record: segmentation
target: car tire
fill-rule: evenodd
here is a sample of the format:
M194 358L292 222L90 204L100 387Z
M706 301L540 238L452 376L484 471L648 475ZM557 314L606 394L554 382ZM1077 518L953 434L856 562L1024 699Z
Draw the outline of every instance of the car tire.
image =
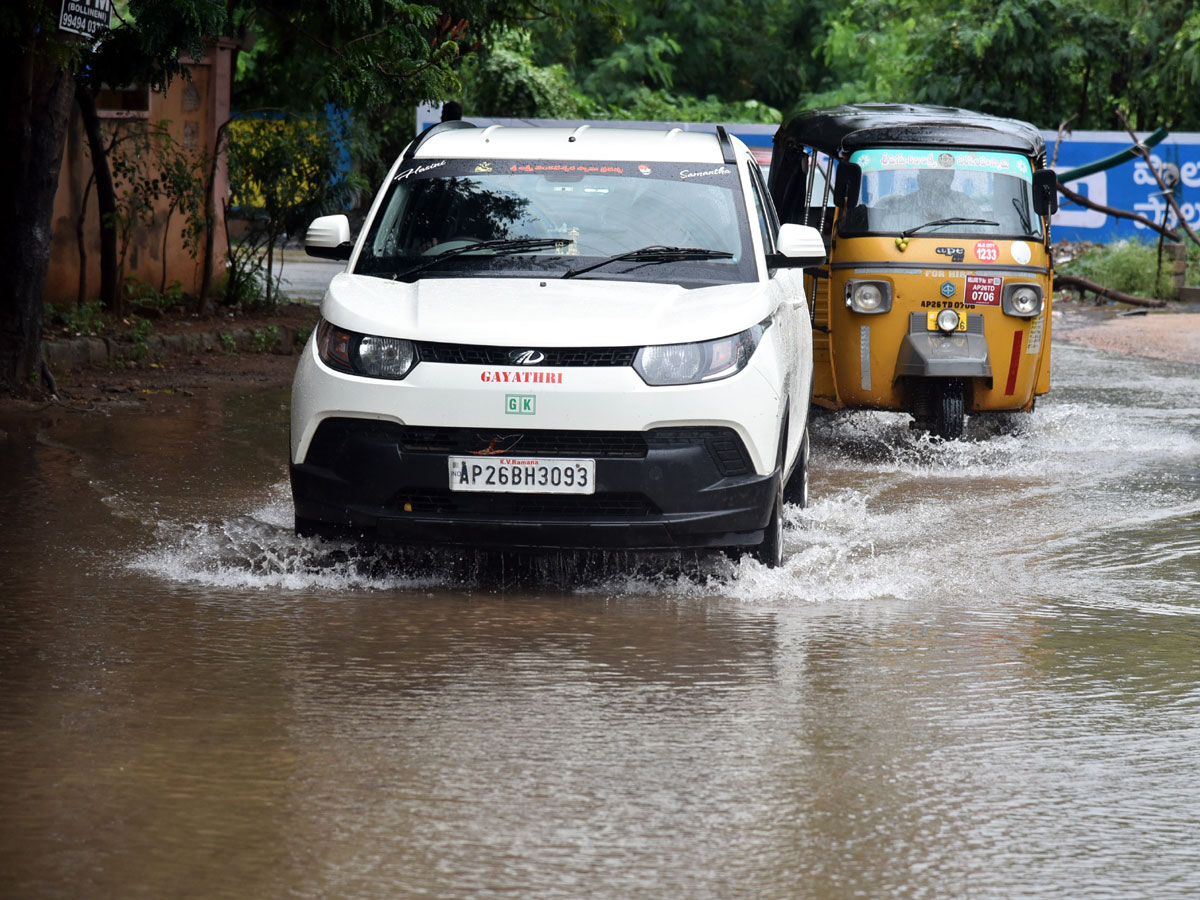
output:
M752 550L752 556L758 561L768 568L777 568L782 565L783 557L783 490L778 490L775 495L771 515L765 528L762 542Z
M807 508L809 495L809 464L810 448L809 429L806 423L801 445L798 452L797 462L784 488L784 500L803 508Z

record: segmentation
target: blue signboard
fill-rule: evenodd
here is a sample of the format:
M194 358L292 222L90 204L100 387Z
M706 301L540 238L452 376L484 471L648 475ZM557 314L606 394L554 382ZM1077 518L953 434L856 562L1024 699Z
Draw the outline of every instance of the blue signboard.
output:
M1067 184L1070 189L1095 202L1118 209L1138 213L1154 221L1176 227L1177 221L1145 161L1135 159ZM1200 133L1173 133L1151 150L1152 163L1170 186L1188 224L1200 231ZM1052 240L1104 243L1127 238L1155 241L1159 234L1143 224L1082 207L1060 196L1060 208L1052 220ZM1047 157L1058 172L1073 169L1128 149L1133 143L1126 132L1074 132L1059 145L1055 131L1042 131L1047 145ZM764 165L768 164L776 125L726 123L726 130L746 143ZM585 124L648 128L678 127L690 131L715 131L715 123L630 122L593 121ZM576 125L586 123L538 119L486 119L470 117L466 120L482 126L493 124ZM423 105L417 113L417 133L440 121L440 105ZM1149 132L1138 134L1144 141Z
M1146 162L1135 159L1067 184L1067 187L1095 202L1114 208L1137 213L1153 221L1175 228L1178 222ZM1188 224L1194 228L1200 227L1200 133L1179 133L1170 135L1151 150L1151 163L1170 186ZM1052 221L1053 240L1107 242L1127 238L1157 240L1157 233L1141 223L1106 215L1060 198L1062 205ZM1072 134L1057 147L1057 135L1053 132L1043 132L1054 168L1059 171L1072 169L1128 149L1133 144L1126 132L1079 132ZM1138 139L1144 139L1149 135L1143 132Z

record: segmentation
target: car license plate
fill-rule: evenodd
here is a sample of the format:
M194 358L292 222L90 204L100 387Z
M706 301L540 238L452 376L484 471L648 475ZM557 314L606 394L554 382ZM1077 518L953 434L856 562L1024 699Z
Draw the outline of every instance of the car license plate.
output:
M453 491L574 494L593 494L595 490L595 461L590 459L489 457L460 457L450 456L449 461L449 487Z

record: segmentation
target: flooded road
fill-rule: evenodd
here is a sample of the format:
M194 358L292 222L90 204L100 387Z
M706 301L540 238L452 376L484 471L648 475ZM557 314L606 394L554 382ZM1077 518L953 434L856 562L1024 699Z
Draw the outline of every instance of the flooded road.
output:
M286 478L286 393L192 401L169 416L64 414L41 433L14 428L0 444L0 796L0 897L469 898L1194 898L1200 895L1200 375L1195 366L1127 358L1062 345L1056 349L1054 391L1027 421L939 446L910 436L902 417L867 413L821 419L814 432L812 508L790 509L784 569L721 560L549 559L535 564L374 550L293 538Z

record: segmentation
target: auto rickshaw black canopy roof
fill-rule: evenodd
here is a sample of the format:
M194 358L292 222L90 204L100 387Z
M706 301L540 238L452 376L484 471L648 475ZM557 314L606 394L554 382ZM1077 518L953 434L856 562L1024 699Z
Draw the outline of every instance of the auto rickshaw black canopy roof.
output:
M835 157L866 147L893 146L944 146L1013 151L1041 161L1045 154L1045 142L1037 129L1023 121L993 116L959 108L928 105L869 103L816 108L802 111L785 122L776 133L774 140L777 150L784 141L791 140Z

